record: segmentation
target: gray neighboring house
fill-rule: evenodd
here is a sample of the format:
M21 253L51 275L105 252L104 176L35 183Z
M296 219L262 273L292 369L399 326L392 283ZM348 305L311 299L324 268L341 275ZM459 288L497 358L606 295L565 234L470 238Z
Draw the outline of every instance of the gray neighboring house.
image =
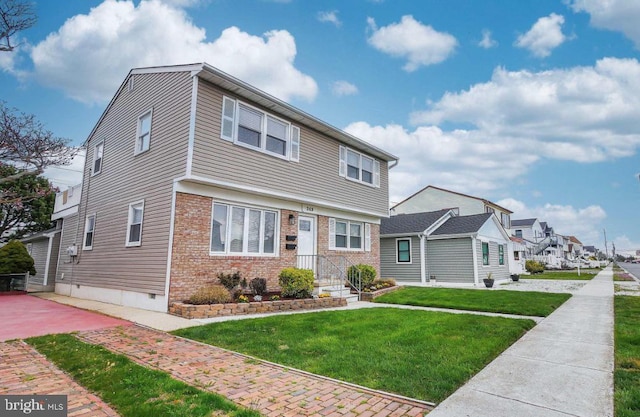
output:
M464 216L456 216L454 210L441 210L439 211L396 215L381 221L381 276L388 278L395 278L399 283L406 284L446 283L451 284L480 285L489 274L497 281L510 279L508 249L509 237L493 212Z
M34 260L34 266L36 270L36 274L28 277L27 292L53 291L55 284L55 276L58 263L61 234L61 229L54 228L49 230L37 233L21 240Z

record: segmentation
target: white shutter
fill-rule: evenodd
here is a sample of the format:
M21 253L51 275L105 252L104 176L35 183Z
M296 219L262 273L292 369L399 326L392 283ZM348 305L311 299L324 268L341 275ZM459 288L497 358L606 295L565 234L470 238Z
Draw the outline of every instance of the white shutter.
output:
M235 100L231 99L227 97L223 97L223 106L221 128L221 138L229 141L233 141L234 137L235 117Z
M336 224L336 220L333 218L329 218L329 249L336 249L335 246L335 240Z
M339 154L340 160L339 171L339 175L343 177L346 177L347 171L347 161L346 163L347 155L347 151L345 147L344 146L340 146Z
M376 160L374 160L374 164L373 169L374 169L373 176L374 185L377 187L380 187L380 162Z
M371 250L371 224L367 223L365 225L365 251L370 252Z
M297 162L299 161L300 145L300 129L295 126L291 126L291 147L290 160Z

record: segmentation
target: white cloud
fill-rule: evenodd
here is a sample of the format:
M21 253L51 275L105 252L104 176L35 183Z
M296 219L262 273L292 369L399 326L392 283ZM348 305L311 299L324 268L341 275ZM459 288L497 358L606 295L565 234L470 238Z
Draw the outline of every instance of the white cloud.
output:
M590 23L594 26L600 28L621 32L635 43L636 47L640 49L640 24L640 3L636 0L567 0L574 12L585 12L591 15Z
M491 31L487 29L483 29L482 32L482 39L478 42L478 46L483 47L481 48L489 49L497 46L498 42L493 39L492 40L492 35Z
M460 130L446 132L435 126L419 127L413 131L408 131L400 125L372 126L364 122L355 122L346 127L346 131L383 149L389 149L400 158L401 163L390 171L390 180L391 202L398 202L428 184L439 186L477 195L481 195L498 187L505 179L519 176L525 173L528 166L537 160L536 156L522 151L517 142L505 143L488 140L477 132Z
M636 251L640 250L640 242L635 242L633 241L625 235L621 235L623 236L618 236L613 239L613 243L616 249L616 254L620 254L624 256L636 256ZM609 250L610 248L609 254L611 254L612 245L610 241L609 246L610 244ZM604 250L604 248L601 249Z
M55 187L59 187L61 191L64 190L71 186L73 186L81 183L84 167L86 151L81 149L73 159L69 165L61 166L53 166L48 168L44 171L43 176L49 179Z
M565 42L567 38L562 32L561 28L564 22L564 17L551 12L550 16L538 18L538 20L527 33L520 35L515 43L516 47L525 48L531 51L534 56L542 58L550 55L551 51Z
M439 124L446 121L472 124L477 128L476 135L520 147L521 152L548 158L581 162L593 162L633 155L640 145L640 136L637 123L640 118L640 63L635 59L603 58L592 67L577 67L565 70L553 70L534 73L526 71L510 72L498 67L489 82L473 85L468 90L455 93L446 93L438 102L430 102L426 111L413 113L412 122L418 124Z
M330 11L318 12L318 20L321 22L330 23L336 26L336 27L340 27L342 24L337 15L338 11L334 10Z
M378 28L373 18L367 18L368 28L371 32L368 42L374 47L380 51L395 57L402 57L408 59L403 68L406 72L416 71L420 66L426 66L440 63L449 57L454 51L458 43L455 37L447 33L435 31L432 27L415 20L411 15L404 15L399 23L394 23L384 27Z
M338 80L340 81L335 81L332 85L332 93L337 96L354 95L358 93L358 87L353 84L343 80Z
M513 211L512 219L517 219L536 218L540 221L546 222L552 227L557 234L573 236L577 237L584 245L593 245L604 251L603 239L601 235L602 223L607 217L605 210L600 205L592 205L582 208L576 208L570 205L552 204L548 203L540 206L528 207L523 202L510 198L502 200L496 202L496 203Z
M34 65L34 75L39 82L50 87L62 89L67 95L77 100L89 103L102 103L108 100L131 68L149 66L207 62L284 100L295 98L313 100L317 93L317 84L312 78L295 68L294 61L297 52L294 37L285 30L273 30L257 37L234 27L227 28L213 42L207 42L205 30L194 25L183 10L157 0L142 0L137 7L132 1L106 0L85 15L77 15L67 20L63 26L33 48L31 55Z

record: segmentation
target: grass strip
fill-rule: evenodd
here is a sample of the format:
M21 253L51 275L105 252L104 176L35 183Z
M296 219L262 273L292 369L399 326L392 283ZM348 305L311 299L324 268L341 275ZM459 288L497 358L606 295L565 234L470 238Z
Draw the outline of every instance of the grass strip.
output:
M443 400L496 357L534 325L534 321L473 315L404 310L392 308L374 308L348 311L327 311L310 314L281 315L257 319L222 322L175 331L174 334L240 352L270 361L341 380L414 398L435 402Z
M553 271L547 270L542 273L538 274L524 275L521 276L522 279L538 279L561 280L590 280L594 278L601 270L597 269L581 269L579 275L577 269L575 270L567 270Z
M469 289L417 287L406 287L378 297L373 302L454 309L546 317L550 314L572 296L565 293L554 293L500 290L496 291L489 291Z
M217 411L231 417L255 417L260 416L259 412L241 408L217 394L202 391L172 378L166 373L146 368L131 361L123 355L115 354L102 347L85 343L69 334L62 334L31 338L26 341L44 355L57 366L66 372L77 382L99 396L123 417L147 417L170 416L174 417L211 416Z
M614 300L615 316L615 348L614 395L615 417L635 417L640 416L640 297L630 296L616 296Z

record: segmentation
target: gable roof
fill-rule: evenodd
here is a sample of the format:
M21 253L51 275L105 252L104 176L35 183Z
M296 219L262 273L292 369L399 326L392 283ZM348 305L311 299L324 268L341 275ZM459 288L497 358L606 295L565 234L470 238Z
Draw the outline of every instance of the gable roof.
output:
M486 205L496 208L502 211L507 213L512 214L513 212L503 207L488 200L481 198L461 193L430 185L429 185L416 192L399 203L390 208L392 209L400 205L428 189L433 189L450 193L469 198L481 201Z
M583 248L585 251L595 253L596 251L596 250L595 246L583 246Z
M388 218L381 218L380 235L406 234L421 233L434 224L451 210L445 209L437 211L407 214L400 214L392 216Z
M582 242L578 240L575 236L569 236L569 240L572 242L577 244L582 245Z
M127 85L131 75L173 72L188 72L224 89L228 90L241 97L249 100L288 118L293 121L329 136L348 146L366 153L386 162L397 162L399 158L319 119L263 91L204 62L191 64L139 68L135 68L131 70L113 97L84 143L85 146L112 106L120 93Z
M482 213L482 214L454 217L450 219L433 232L432 235L446 235L469 234L478 232L486 222L494 214L490 213Z
M538 219L534 218L530 218L528 219L523 219L511 220L511 227L524 226L532 226L535 222Z

